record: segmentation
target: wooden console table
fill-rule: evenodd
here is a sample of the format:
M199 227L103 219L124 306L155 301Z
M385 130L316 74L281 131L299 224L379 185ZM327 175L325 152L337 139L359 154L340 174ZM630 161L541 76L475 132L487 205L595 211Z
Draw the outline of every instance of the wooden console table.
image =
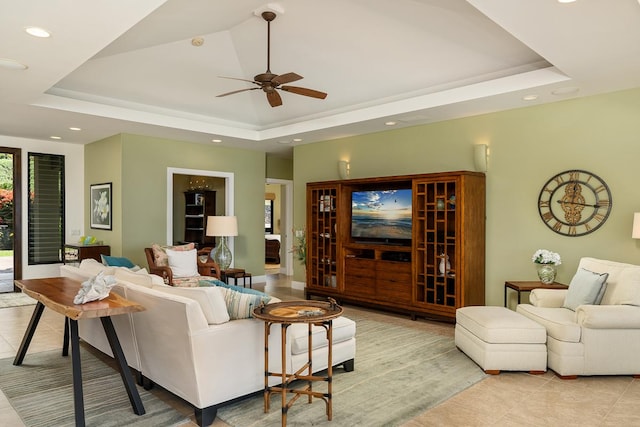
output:
M25 294L37 300L36 306L31 319L13 363L17 366L21 365L26 354L45 306L52 310L65 316L65 329L62 356L68 356L69 334L72 353L72 366L74 397L75 423L76 427L85 425L78 327L77 321L82 318L100 318L116 361L134 413L138 415L145 415L145 410L134 382L110 316L142 311L145 307L125 299L114 293L110 293L108 297L100 301L94 301L78 305L74 304L73 300L81 286L79 281L64 277L21 280L15 280L16 286L22 290Z
M517 301L519 305L521 301L521 292L529 292L535 289L566 289L569 287L567 285L556 282L554 282L551 284L544 284L539 281L505 281L504 298L504 307L507 307L507 290L510 289L517 291Z
M78 263L85 259L91 258L96 260L101 263L102 263L101 255L110 256L110 246L106 245L100 245L94 244L90 245L70 244L65 244L64 249L64 257L63 261L65 264Z
M342 315L344 309L331 299L330 302L305 300L280 302L257 307L253 311L253 317L263 320L265 324L265 374L264 413L269 412L270 393L280 393L282 398L282 427L286 427L287 415L288 410L301 395L307 395L310 404L313 397L324 399L326 406L327 419L332 421L332 320ZM287 328L294 323L308 323L308 362L293 373L286 373L287 360L286 343ZM326 328L328 344L328 355L327 376L312 375L312 325ZM269 341L270 327L275 324L281 324L281 373L269 372ZM313 381L322 381L327 383L328 393L313 391L312 385ZM281 385L273 387L269 387L269 377L281 377ZM300 388L289 387L294 380L302 380L307 382L307 386ZM287 402L287 393L295 395Z

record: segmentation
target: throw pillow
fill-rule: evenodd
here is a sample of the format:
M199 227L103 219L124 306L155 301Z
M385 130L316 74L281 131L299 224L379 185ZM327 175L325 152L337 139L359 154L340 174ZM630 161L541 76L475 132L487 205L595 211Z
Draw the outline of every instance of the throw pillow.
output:
M128 259L124 257L120 257L101 255L102 263L107 266L123 267L130 268L134 268L135 264Z
M180 278L181 277L188 277L199 276L197 265L197 251L194 249L186 251L179 250L165 249L168 259L168 264L172 271L174 277Z
M200 306L205 317L209 325L227 323L230 319L226 305L224 296L221 289L215 287L203 288L182 288L164 285L154 286L152 288L163 292L181 296L197 301Z
M108 275L113 275L115 271L115 267L109 267L92 258L86 258L81 261L79 268L84 272L88 273L92 275L96 275L103 271Z
M579 268L570 283L569 288L563 306L564 307L574 311L581 305L590 304L596 304L600 302L598 298L601 300L604 293L604 289L606 285L606 281L608 277L608 273L601 274L590 271L583 268Z
M237 292L235 290L223 287L216 287L223 292L227 310L231 320L250 318L252 317L252 313L254 308L259 306L262 303L267 304L271 298L262 292L261 295Z
M195 248L195 243L188 243L188 244L172 246L161 246L157 244L152 244L152 250L154 255L156 266L169 266L167 254L165 250L168 249L176 251L187 251L191 250Z

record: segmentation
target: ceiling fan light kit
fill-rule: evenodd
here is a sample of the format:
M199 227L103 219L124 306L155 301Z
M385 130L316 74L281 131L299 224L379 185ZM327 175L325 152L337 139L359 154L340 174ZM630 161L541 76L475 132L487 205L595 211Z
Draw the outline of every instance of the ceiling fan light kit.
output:
M249 80L240 78L226 77L220 76L224 78L243 81L257 85L258 87L247 88L233 91L217 95L217 97L222 97L242 92L259 89L263 90L271 107L276 107L282 105L282 99L278 91L279 90L309 97L320 99L325 99L327 94L323 92L298 86L285 86L285 84L295 82L304 78L297 74L292 72L280 75L272 73L270 69L270 24L277 17L276 13L271 10L266 10L261 13L262 18L267 22L267 67L265 72L255 76L253 80Z

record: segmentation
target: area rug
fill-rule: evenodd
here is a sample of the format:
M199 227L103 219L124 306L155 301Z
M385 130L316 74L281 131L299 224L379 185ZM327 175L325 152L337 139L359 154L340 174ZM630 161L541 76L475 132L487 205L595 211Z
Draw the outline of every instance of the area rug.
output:
M61 357L60 349L41 353L27 354L22 366L12 366L13 358L0 359L0 388L27 427L74 426L74 414L71 357ZM149 392L139 387L140 396L146 411L145 415L139 416L134 414L119 373L85 349L81 349L82 370L86 426L114 427L119 426L174 426L188 422L187 418Z
M30 305L36 305L36 300L21 292L11 292L9 293L0 293L0 308L14 307Z
M445 326L420 320L414 321L359 309L347 308L344 315L357 322L357 346L354 371L346 372L342 369L335 369L333 379L333 421L327 421L324 402L316 398L310 406L305 397L301 397L288 411L287 426L398 426L453 396L486 377L483 371L472 361L455 347L451 325ZM272 396L270 413L264 415L263 396L259 394L221 408L217 411L219 418L234 427L281 426L280 394ZM326 390L326 384L314 385L314 390Z

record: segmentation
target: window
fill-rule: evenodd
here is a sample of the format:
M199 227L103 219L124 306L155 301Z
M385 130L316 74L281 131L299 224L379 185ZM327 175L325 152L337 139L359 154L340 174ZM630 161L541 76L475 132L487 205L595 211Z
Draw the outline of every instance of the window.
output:
M35 153L29 153L28 158L29 193L28 214L28 265L58 263L62 261L62 256L64 240L64 156L58 155Z
M268 234L272 234L273 232L273 200L265 200L265 233Z

